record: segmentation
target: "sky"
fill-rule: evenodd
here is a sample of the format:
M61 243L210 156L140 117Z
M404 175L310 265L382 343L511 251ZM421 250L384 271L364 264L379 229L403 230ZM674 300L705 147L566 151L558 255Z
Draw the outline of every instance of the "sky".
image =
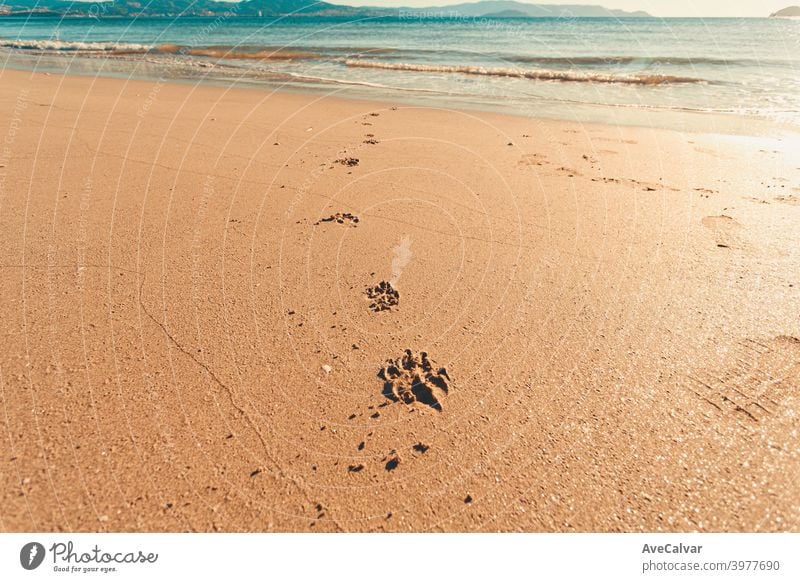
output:
M746 17L750 16L763 17L788 6L800 4L800 0L540 0L526 3L557 4L592 4L614 9L632 10L644 10L655 16L669 17L674 16L694 16L711 17L715 16ZM333 3L353 5L384 6L435 6L474 1L475 0L328 0Z

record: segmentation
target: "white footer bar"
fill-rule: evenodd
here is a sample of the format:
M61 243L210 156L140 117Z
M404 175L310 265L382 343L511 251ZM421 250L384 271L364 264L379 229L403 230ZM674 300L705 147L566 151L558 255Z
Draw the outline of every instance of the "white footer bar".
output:
M606 580L779 581L800 581L800 534L346 534L25 534L0 534L0 580L167 580L228 578L233 581L256 576L256 580L380 581L439 580L485 580L516 581L553 580Z

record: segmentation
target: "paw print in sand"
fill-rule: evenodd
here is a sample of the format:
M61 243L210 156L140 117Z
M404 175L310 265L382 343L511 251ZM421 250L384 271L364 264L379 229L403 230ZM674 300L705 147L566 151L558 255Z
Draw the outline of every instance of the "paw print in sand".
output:
M449 392L449 375L444 367L437 367L429 358L426 352L420 352L418 357L408 348L403 356L394 360L388 360L378 375L384 382L383 394L391 400L404 403L409 405L415 402L419 402L442 412L442 400Z
M375 312L390 310L398 305L399 301L399 292L388 282L382 281L377 285L367 288L366 293L367 298L371 300L370 308Z
M314 225L318 225L324 222L335 222L341 224L350 223L354 228L359 222L359 217L350 213L336 213L328 217L324 218L317 221Z
M351 167L357 166L359 163L359 159L351 157L345 157L336 160L336 163L346 166Z

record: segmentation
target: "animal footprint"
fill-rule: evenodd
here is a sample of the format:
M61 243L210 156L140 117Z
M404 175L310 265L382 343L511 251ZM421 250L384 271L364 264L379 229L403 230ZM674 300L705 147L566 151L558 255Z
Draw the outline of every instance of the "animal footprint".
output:
M724 248L730 248L740 246L740 241L737 232L742 226L733 218L726 215L720 215L718 216L707 216L702 219L702 224L712 232L717 243L717 247Z
M800 198L794 195L790 194L788 195L782 195L775 198L776 201L782 203L792 205L796 205L794 206L800 205Z
M335 222L339 224L343 224L348 223L354 227L359 223L359 217L350 213L337 213L331 216L318 220L314 225L318 225L324 222Z
M382 281L377 285L367 288L366 295L372 302L369 307L375 312L379 312L385 310L390 310L398 305L399 301L399 292L388 282Z
M784 402L796 394L800 388L800 339L784 335L764 341L746 339L738 342L733 351L735 355L727 367L706 372L701 370L690 376L688 386L692 392L719 413L754 422L762 422L781 412Z
M562 166L557 168L557 171L568 176L568 177L572 177L581 175L576 169L564 166Z
M419 402L442 412L442 400L449 392L449 375L444 367L437 368L429 358L426 352L420 352L418 357L408 348L403 356L394 360L388 360L378 375L384 382L383 394L392 401L404 403L408 405Z
M335 162L339 164L351 167L357 166L359 163L359 159L351 157L346 157L335 160Z
M542 154L535 153L523 155L517 163L517 167L536 166L540 166L546 163L546 157Z

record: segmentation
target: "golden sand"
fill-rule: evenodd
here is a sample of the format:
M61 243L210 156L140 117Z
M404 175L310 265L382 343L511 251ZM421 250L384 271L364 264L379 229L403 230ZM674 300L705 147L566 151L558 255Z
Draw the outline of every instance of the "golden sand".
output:
M34 74L5 70L0 73L0 485L2 530L91 531L516 531L797 531L800 514L800 360L799 147L787 139L741 138L593 125L215 87Z

